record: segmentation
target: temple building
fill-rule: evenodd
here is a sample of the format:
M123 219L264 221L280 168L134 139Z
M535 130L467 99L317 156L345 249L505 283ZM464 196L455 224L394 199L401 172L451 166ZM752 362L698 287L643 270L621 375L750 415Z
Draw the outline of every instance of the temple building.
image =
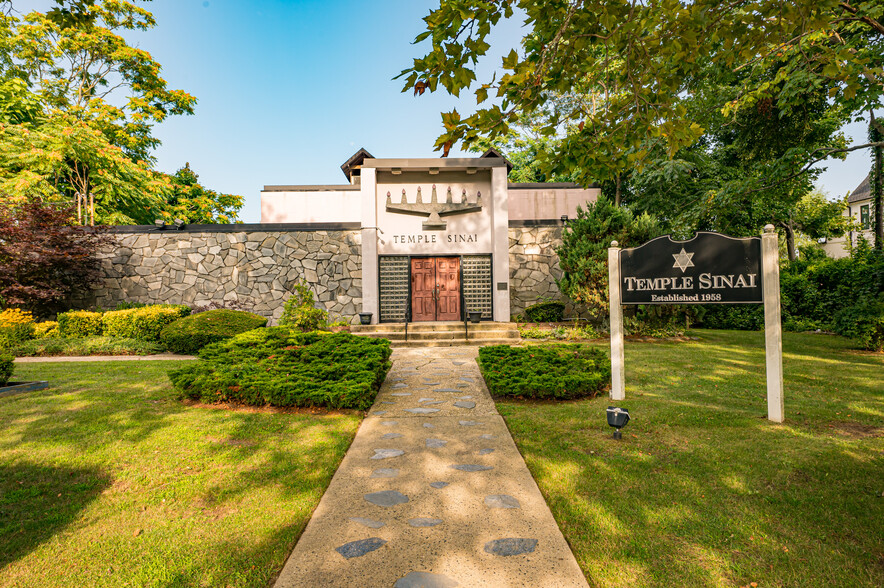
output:
M509 183L511 163L494 150L470 158L378 159L362 148L340 166L348 182L340 185L301 185L265 186L261 193L261 224L123 226L112 228L116 242L101 252L105 280L83 304L111 308L120 302L179 303L205 307L224 306L250 310L277 321L297 282L306 283L332 319L358 323L362 312L371 324L464 320L469 312L478 313L483 321L506 322L532 304L561 297L555 281L561 274L555 249L560 244L563 225L576 215L578 207L595 201L600 190L567 183Z
M596 200L598 188L583 189L572 183L509 183L506 178L513 165L494 149L474 158L377 159L362 148L340 167L349 183L342 185L265 186L261 194L262 223L324 224L347 223L360 228L361 236L362 283L361 310L372 315L372 322L435 321L462 320L464 311L480 311L483 320L509 321L517 298L516 311L544 296L557 297L554 247L559 244L562 224L576 215L577 207Z

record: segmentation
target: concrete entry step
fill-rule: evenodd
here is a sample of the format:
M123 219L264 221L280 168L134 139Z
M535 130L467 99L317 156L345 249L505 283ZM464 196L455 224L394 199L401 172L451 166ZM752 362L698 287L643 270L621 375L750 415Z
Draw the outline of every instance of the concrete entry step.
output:
M479 344L483 345L517 343L520 339L517 326L513 323L503 323L491 322L470 324L465 328L462 322L419 322L408 324L406 337L406 324L385 324L351 327L353 334L389 339L394 347L434 347Z

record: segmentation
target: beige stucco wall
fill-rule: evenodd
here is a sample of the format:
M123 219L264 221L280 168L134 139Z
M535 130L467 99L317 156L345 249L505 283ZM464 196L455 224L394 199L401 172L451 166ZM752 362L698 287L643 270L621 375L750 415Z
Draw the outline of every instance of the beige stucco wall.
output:
M351 189L343 190L312 190L307 189L296 191L262 191L261 196L261 223L347 223L360 221L360 191Z
M587 203L596 202L601 189L595 188L588 189L572 188L518 188L511 185L508 190L509 214L510 220L557 220L564 216L571 218L576 218L578 205L585 208Z

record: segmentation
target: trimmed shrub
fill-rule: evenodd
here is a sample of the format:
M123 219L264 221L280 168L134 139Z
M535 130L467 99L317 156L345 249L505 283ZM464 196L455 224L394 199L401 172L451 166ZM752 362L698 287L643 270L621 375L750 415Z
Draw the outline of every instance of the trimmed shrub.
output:
M479 365L490 392L495 396L563 400L584 397L594 397L609 384L611 374L609 361L605 353L596 348L579 344L547 345L513 347L506 345L488 346L479 348Z
M58 327L58 323L55 321L47 321L35 324L34 338L54 338L59 336Z
M21 310L16 308L11 308L0 311L0 346L5 347L9 347L33 338L35 329L34 320L33 316L30 312Z
M98 312L84 311L69 311L58 315L58 331L61 336L67 338L78 338L94 336L98 336L102 334L102 313Z
M121 310L105 312L102 319L103 334L107 336L127 338L155 342L160 341L161 331L168 325L190 314L190 307L183 305L152 305Z
M170 352L185 354L194 354L207 345L225 340L241 333L265 326L268 319L249 312L224 309L203 312L180 319L166 326L161 333L161 340Z
M253 330L205 347L200 353L200 360L168 373L174 388L185 397L210 402L232 401L252 405L346 408L365 410L371 406L390 366L390 341L356 336L346 333L300 333L288 327L271 327Z
M2 354L4 355L0 355L0 386L6 385L11 379L14 369L14 358L13 356Z
M563 319L565 307L563 303L554 301L546 301L532 305L525 309L525 314L529 321L534 322L561 322Z
M10 352L19 357L44 356L60 356L145 355L160 353L165 349L157 343L130 339L98 336L81 338L66 338L50 337L30 340L11 348Z
M303 332L317 331L326 321L328 317L327 311L315 307L314 293L304 284L298 281L295 285L295 293L285 302L283 314L280 319L280 325L293 327Z

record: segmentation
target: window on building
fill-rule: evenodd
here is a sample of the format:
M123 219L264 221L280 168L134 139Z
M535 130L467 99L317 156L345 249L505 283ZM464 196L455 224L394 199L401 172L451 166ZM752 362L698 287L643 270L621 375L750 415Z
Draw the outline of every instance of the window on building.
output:
M865 230L870 228L870 209L869 205L862 205L860 208L860 220L861 228Z

